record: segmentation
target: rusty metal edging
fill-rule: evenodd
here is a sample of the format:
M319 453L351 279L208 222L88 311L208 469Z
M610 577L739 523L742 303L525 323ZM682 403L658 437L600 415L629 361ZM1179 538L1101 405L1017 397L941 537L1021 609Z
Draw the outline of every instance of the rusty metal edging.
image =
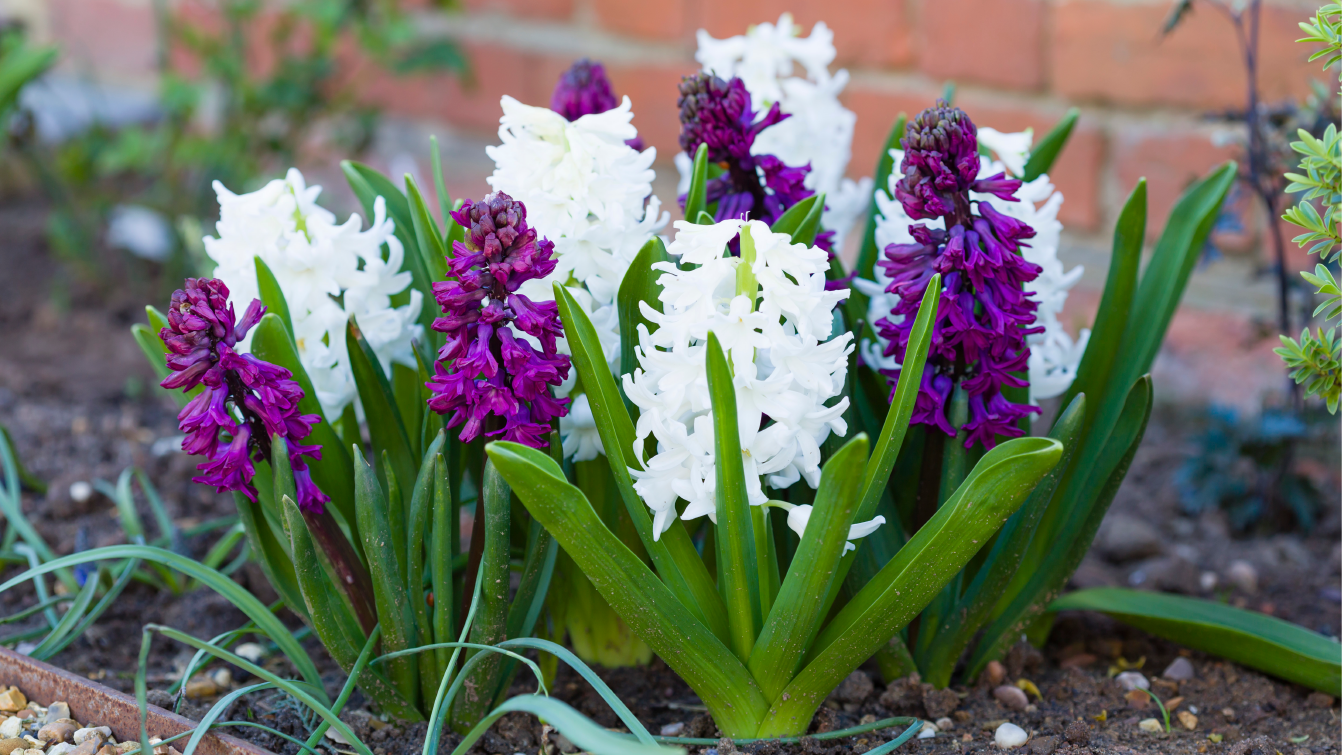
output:
M0 646L0 686L16 685L28 698L46 706L55 701L64 701L69 704L73 718L86 725L109 726L118 741L134 741L139 739L140 716L138 705L134 697ZM254 744L222 733L212 732L202 739L196 751L202 755L274 755ZM150 736L164 738L194 729L197 722L153 705L148 705L147 727Z

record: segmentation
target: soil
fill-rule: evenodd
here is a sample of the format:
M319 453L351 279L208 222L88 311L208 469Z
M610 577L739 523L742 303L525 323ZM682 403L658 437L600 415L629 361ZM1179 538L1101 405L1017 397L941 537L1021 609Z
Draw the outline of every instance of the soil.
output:
M23 511L57 553L124 542L113 504L99 492L79 502L70 495L73 482L113 481L129 465L145 470L181 529L233 515L231 499L190 482L195 463L177 450L176 406L153 386L152 374L127 330L155 294L131 267L90 282L65 274L42 242L44 207L10 202L0 208L0 327L0 423L10 431L25 467L49 485L46 493L24 492ZM1029 679L1041 693L1024 712L1004 709L987 686L954 689L954 696L926 694L931 688L905 679L884 688L873 671L870 693L856 677L842 699L830 699L812 726L819 733L896 715L951 719L951 726L931 739L914 740L900 751L957 753L991 751L995 725L1008 720L1032 734L1025 753L1338 753L1339 715L1336 701L1150 636L1096 614L1063 614L1042 652L1017 649L1007 663L1008 680ZM1336 636L1342 624L1339 557L1338 469L1312 469L1317 485L1331 496L1313 533L1244 537L1231 532L1224 516L1214 510L1193 518L1180 513L1173 479L1193 445L1183 414L1168 412L1155 418L1094 549L1073 578L1073 587L1119 584L1220 598ZM223 599L204 589L178 596L135 583L94 627L51 662L127 691L133 683L143 623L161 623L207 638L241 625L245 618ZM681 736L717 736L694 693L658 660L647 668L601 670L603 678L653 732L682 723ZM1137 708L1110 677L1110 667L1137 663L1161 699L1183 698L1177 710L1198 716L1192 731L1173 719L1170 733L1147 733L1138 722L1161 714L1152 707ZM388 725L369 712L357 692L345 717L378 755L420 752L425 727ZM509 715L473 751L484 753L536 753L544 739L561 751L566 743L528 716ZM229 718L258 720L301 739L313 723L290 703L276 696L252 696L236 703ZM898 736L897 728L843 740L810 740L798 745L746 745L740 751L768 753L861 753ZM603 725L616 728L619 722L587 684L562 667L552 693ZM191 652L158 638L148 666L150 686L163 691L178 674ZM344 676L310 637L306 645L334 697ZM1197 678L1172 684L1157 677L1180 654L1190 659ZM0 615L12 614L35 599L30 585L0 595ZM258 569L243 568L234 577L267 602L275 598ZM256 729L234 730L283 755L298 749ZM201 557L218 535L212 532L177 545L190 555ZM210 700L186 699L181 712L199 715ZM143 495L137 499L151 538L158 535ZM40 617L6 626L6 635L40 626ZM533 692L536 684L522 672L512 691ZM691 747L690 752L732 753L730 742L717 748ZM445 734L439 748L451 748L459 739ZM10 578L21 568L11 563L0 576ZM234 669L233 685L248 682ZM1238 561L1251 567L1251 581Z

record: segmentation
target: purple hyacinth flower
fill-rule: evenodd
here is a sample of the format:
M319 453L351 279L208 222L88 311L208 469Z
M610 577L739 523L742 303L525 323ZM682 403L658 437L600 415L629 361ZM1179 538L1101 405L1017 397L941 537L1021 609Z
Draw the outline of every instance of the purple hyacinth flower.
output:
M434 377L426 384L433 394L427 405L440 414L452 413L448 426L464 425L459 438L467 443L483 433L537 448L546 448L551 419L567 414L568 399L555 399L551 390L569 376L570 358L557 352L557 339L564 336L555 301L535 302L516 291L525 281L547 277L556 267L552 244L527 225L525 205L498 191L477 202L467 201L452 217L468 231L466 242L455 242L448 272L455 279L433 283L433 293L445 316L435 319L433 328L447 336L439 352ZM540 349L519 333L536 340Z
M753 143L761 131L788 118L775 102L761 118L752 108L750 94L739 77L726 81L708 72L682 78L678 102L682 127L679 142L686 154L694 158L700 145L707 145L707 159L722 169L722 174L706 181L706 203L717 205L714 220L757 219L771 224L798 202L815 194L803 184L812 166L789 166L776 156L752 154ZM832 253L833 232L823 231L817 235L815 245ZM687 197L681 196L679 200L683 209ZM738 252L733 241L733 255Z
M200 385L201 391L178 414L180 430L186 435L181 447L188 453L207 457L193 481L214 486L219 492L237 491L256 501L254 461L269 461L272 437L284 437L296 483L297 503L304 510L320 514L329 498L312 482L307 459L321 459L321 446L301 444L321 417L298 413L303 391L287 370L247 354L238 354L233 348L260 319L266 308L254 299L240 321L236 321L227 286L220 280L186 278L184 288L173 293L167 326L159 334L169 350L165 361L172 373L159 384L163 387L188 391Z
M1010 402L1001 390L1027 386L1019 374L1025 372L1030 352L1024 338L1043 329L1034 325L1036 304L1027 298L1026 287L1042 270L1021 256L1021 246L1036 233L1028 224L1002 214L985 202L971 199L971 191L1013 201L1021 182L1001 174L978 180L979 161L976 127L965 113L941 101L909 121L902 143L906 151L895 193L909 217L916 219L943 219L945 231L917 224L910 229L916 243L889 245L880 264L890 280L887 291L900 297L890 316L876 321L878 332L889 341L884 353L903 363L914 319L933 273L941 273L942 287L927 363L911 421L934 426L952 437L961 429L966 433L966 448L977 443L991 449L1000 437L1020 437L1019 419L1039 411L1036 407ZM947 418L947 405L957 383L968 399L969 420L962 429L953 427ZM900 372L896 369L884 371L893 384Z
M615 94L602 64L587 58L576 60L561 76L552 94L550 108L571 122L586 115L606 112L618 106L620 101ZM641 152L644 146L640 136L626 141L627 145Z

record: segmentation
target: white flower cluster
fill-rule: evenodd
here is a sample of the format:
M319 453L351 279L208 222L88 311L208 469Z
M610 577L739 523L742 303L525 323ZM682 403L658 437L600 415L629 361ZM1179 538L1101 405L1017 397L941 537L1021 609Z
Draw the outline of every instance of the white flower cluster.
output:
M972 193L972 199L990 204L995 210L1029 224L1037 233L1021 247L1024 259L1043 268L1041 274L1030 285L1033 292L1029 298L1038 304L1036 324L1045 327L1043 332L1026 337L1031 351L1028 363L1031 402L1054 397L1066 391L1074 379L1091 332L1084 328L1074 342L1059 319L1071 287L1083 276L1081 265L1066 271L1057 255L1062 227L1056 216L1064 198L1043 174L1017 191L1018 202L1004 201L992 195ZM1021 175L1033 141L1031 131L1007 134L988 128L978 129L978 141L996 155L996 161L982 156L979 177L987 177L1006 170L1015 175ZM874 194L878 210L876 233L877 248L882 250L891 243L913 243L909 229L914 224L897 200L891 198L901 175L897 169L904 159L902 150L891 150L896 169L890 177L889 194L881 190ZM889 281L881 267L875 267L875 281L855 280L853 285L870 297L868 315L869 323L888 316L899 297L884 290ZM881 370L899 367L893 358L882 356L886 343L878 336L875 342L864 339L859 348L864 362ZM942 220L921 221L931 227L942 228Z
M565 283L592 320L613 373L620 363L619 318L615 298L626 271L642 247L669 219L652 190L655 147L639 152L625 143L636 136L629 99L611 111L583 116L572 122L550 109L525 105L510 96L503 96L499 134L502 144L485 148L497 167L488 181L493 189L503 191L526 205L529 224L555 244L556 271L545 279L526 282L520 292L536 301L553 300L553 282ZM591 459L603 451L585 394L576 397L568 415L560 420L565 455L581 460ZM574 374L555 392L563 397L573 387ZM567 350L567 341L560 341L561 350Z
M868 206L872 183L870 177L855 181L844 177L852 154L851 149L856 115L841 104L838 98L850 79L846 69L831 75L828 68L836 56L832 33L823 22L817 23L808 37L800 37L801 28L794 23L790 14L784 13L775 25L767 22L750 27L746 34L720 40L699 29L696 59L705 70L725 79L740 77L752 96L752 105L758 113L768 109L775 101L790 118L761 132L751 151L756 154L773 154L790 166L812 165L804 185L818 193L826 193L826 209L821 220L824 228L836 231L835 250L841 250L844 237ZM691 159L682 153L675 157L681 171L680 194L687 192ZM793 75L796 64L803 69L804 76Z
M275 179L251 194L234 194L217 181L213 184L221 207L216 229L218 237L204 237L205 253L218 264L213 275L227 284L234 307L239 313L259 294L254 258L263 260L276 278L289 308L299 357L312 382L326 418L336 418L357 396L346 345L345 326L351 315L356 317L362 332L387 372L393 362L416 367L411 340L422 336L422 326L417 323L423 302L421 292L411 288L408 304L392 307L391 298L411 285L411 273L401 270L404 253L381 197L376 200L371 228L362 231L362 218L356 213L340 225L333 214L315 203L321 187L307 187L300 171L291 168L283 180Z
M847 397L827 406L843 390L852 333L832 337L833 309L849 292L824 290L827 254L818 248L792 243L789 235L772 233L764 222L731 220L709 226L677 221L677 236L668 249L687 269L668 262L658 264L663 314L646 307L643 314L658 326L653 333L640 325L637 369L623 378L626 395L640 410L633 452L640 460L649 435L656 440L655 452L642 470L633 469L636 490L654 513L654 532L659 536L675 520L677 499L688 501L682 519L716 515L714 424L707 377L707 334L713 332L730 358L736 395L739 433L750 504L766 503L761 477L774 489L785 489L804 477L813 488L819 483L820 446L832 431L845 436ZM751 269L758 283L758 306L749 295L736 293L740 257L723 256L725 244L746 228L756 251Z

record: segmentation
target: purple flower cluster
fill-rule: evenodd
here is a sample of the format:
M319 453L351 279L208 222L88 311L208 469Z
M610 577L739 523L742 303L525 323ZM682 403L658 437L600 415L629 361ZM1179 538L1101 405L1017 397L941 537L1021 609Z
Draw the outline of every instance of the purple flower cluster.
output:
M568 377L570 358L557 353L557 340L563 333L555 302L534 302L516 291L523 282L548 276L554 269L553 244L527 225L525 205L498 191L477 202L467 201L452 215L456 222L468 229L467 243L453 242L453 256L448 259L450 280L433 283L433 293L445 316L434 320L433 329L446 334L446 341L439 353L434 376L427 385L433 393L428 406L440 414L453 413L448 427L465 423L459 439L468 442L482 433L539 448L546 447L551 418L566 415L568 399L555 399L550 389ZM541 351L516 335L514 329L539 340Z
M759 132L791 116L782 113L777 102L759 119L752 108L750 94L739 77L726 81L708 72L682 78L678 103L682 128L678 143L693 158L701 144L707 144L707 161L720 165L724 172L706 183L706 203L717 203L715 221L747 217L771 224L796 203L815 194L803 184L811 165L796 167L787 165L774 155L757 155L750 153ZM833 231L825 231L817 236L816 246L831 251ZM686 197L681 196L680 202L683 209Z
M1021 182L1002 173L978 180L979 160L976 128L964 112L941 101L909 122L902 143L905 153L895 194L910 218L944 220L944 230L917 224L910 229L915 243L889 245L881 264L891 281L886 290L900 297L891 315L903 317L899 323L888 317L877 321L878 332L889 342L885 353L903 363L910 333L920 302L932 275L940 272L943 286L926 368L911 421L935 426L952 437L957 431L946 418L946 404L957 382L967 395L969 407L966 447L978 442L991 449L999 436L1016 437L1022 434L1016 422L1038 408L1008 401L1001 388L1028 385L1014 373L1025 372L1029 353L1024 337L1044 330L1033 326L1036 307L1022 287L1037 277L1042 270L1019 255L1024 240L1036 235L1031 226L1002 214L985 202L971 200L970 192L987 193L1012 202ZM893 382L899 370L886 371Z
M236 345L261 318L266 308L254 299L237 323L227 287L221 280L187 278L184 288L173 293L167 326L159 335L168 347L166 364L174 372L161 382L162 388L189 390L201 385L202 390L178 414L180 429L187 435L181 446L187 453L208 457L197 469L203 473L192 481L215 486L219 492L237 491L256 501L253 461L269 461L272 436L279 436L286 440L300 508L320 514L329 498L313 483L306 459L321 459L321 446L301 444L321 417L299 414L298 404L305 395L288 370L234 350ZM241 414L240 423L229 407ZM230 439L222 443L221 433Z
M619 106L619 100L616 96L602 64L583 57L575 62L562 74L552 94L550 108L571 122L585 115L603 113ZM625 142L633 149L642 151L644 144L639 136Z

